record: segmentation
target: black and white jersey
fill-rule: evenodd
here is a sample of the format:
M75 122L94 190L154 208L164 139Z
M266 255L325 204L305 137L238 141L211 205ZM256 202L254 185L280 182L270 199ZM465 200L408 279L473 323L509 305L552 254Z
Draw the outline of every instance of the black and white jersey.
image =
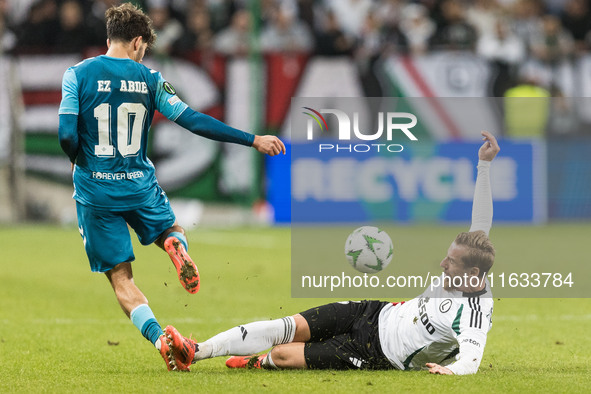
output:
M488 281L486 287L477 293L465 293L445 290L442 286L428 289L418 297L404 303L388 305L383 308L379 317L379 334L382 350L391 363L401 369L417 369L426 368L424 363L431 362L446 366L455 374L459 375L475 373L479 367L483 354L488 332L492 325L493 300Z

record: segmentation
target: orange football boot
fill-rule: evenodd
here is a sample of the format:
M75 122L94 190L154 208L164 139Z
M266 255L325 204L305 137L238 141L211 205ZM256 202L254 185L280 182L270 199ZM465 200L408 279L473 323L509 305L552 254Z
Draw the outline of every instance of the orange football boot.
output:
M169 345L175 359L183 365L188 367L193 363L196 350L198 347L197 343L191 339L183 337L173 326L170 325L165 328L165 334Z
M258 369L262 369L262 362L267 355L266 353L261 355L245 356L232 356L226 360L226 366L229 368L239 368Z
M190 371L189 365L184 363L179 359L175 356L174 351L169 344L169 343L165 334L160 336L160 353L164 360L169 371Z
M172 236L167 238L164 243L164 249L169 255L176 269L180 281L182 285L189 293L194 294L198 292L200 287L200 280L199 273L196 266L186 251L183 245L176 237Z

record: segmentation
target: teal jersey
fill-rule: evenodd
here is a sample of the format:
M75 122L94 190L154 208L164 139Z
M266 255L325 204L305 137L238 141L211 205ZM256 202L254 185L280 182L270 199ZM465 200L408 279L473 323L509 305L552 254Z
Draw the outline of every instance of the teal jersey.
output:
M59 111L60 115L77 115L79 144L73 177L74 185L74 198L81 204L118 211L132 210L151 204L162 192L156 181L154 166L147 156L148 134L156 109L173 122L187 109L187 105L179 99L171 85L163 79L160 73L130 59L115 58L103 55L83 61L65 71L62 86L62 100Z

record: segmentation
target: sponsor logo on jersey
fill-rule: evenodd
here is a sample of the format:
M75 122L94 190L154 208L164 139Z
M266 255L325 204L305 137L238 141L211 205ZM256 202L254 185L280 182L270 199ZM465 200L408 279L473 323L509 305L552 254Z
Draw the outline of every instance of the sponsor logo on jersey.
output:
M479 347L481 346L480 343L472 339L468 338L467 338L463 340L462 339L462 343L469 343L475 346Z
M430 320L428 314L426 310L426 304L430 301L429 297L424 297L426 298L420 298L418 304L420 320L429 334L432 335L436 332L434 327L430 322Z

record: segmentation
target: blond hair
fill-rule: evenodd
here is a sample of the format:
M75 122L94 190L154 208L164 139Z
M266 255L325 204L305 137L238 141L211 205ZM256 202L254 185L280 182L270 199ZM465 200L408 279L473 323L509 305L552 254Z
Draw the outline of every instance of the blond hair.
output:
M465 267L475 267L479 268L480 272L479 276L481 277L489 272L494 262L495 254L495 249L488 237L484 231L478 230L480 231L468 232L463 232L459 234L454 241L456 245L460 245L466 247L468 251L463 255L462 260Z

